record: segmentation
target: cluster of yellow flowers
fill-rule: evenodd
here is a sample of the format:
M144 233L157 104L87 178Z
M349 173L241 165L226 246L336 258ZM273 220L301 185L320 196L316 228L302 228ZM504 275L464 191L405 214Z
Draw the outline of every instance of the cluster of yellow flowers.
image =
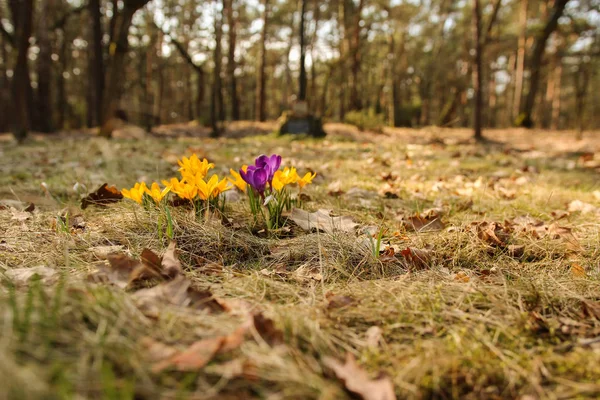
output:
M184 157L178 161L181 179L173 177L169 180L162 180L163 189L154 181L148 189L145 182L137 182L132 189L122 189L123 196L141 204L147 194L157 205L170 193L174 193L180 198L193 202L197 200L208 201L215 199L222 193L236 186L241 192L246 192L248 184L237 171L230 169L231 177L221 179L215 174L206 180L209 170L215 167L214 163L210 163L205 159L201 160L194 154L188 158ZM278 170L274 173L271 186L276 192L281 192L286 185L297 184L301 190L315 178L316 173L307 172L303 177L299 176L295 167L287 167L282 170ZM240 170L247 173L248 166L244 165Z
M144 194L149 195L158 205L170 191L183 199L193 201L197 199L205 201L215 199L222 193L232 188L228 183L227 178L220 179L215 173L206 181L206 176L209 170L214 168L214 164L209 162L205 159L201 160L194 153L190 158L184 157L178 161L181 180L174 177L169 180L163 180L162 184L166 187L161 190L158 184L154 182L149 190L144 182L140 183L136 183L132 189L122 189L122 195L142 205Z
M297 183L300 189L304 188L308 184L310 184L317 174L308 172L302 177L299 176L297 172L295 167L285 167L284 170L280 170L276 171L273 177L272 186L276 191L280 192L284 187L288 185Z

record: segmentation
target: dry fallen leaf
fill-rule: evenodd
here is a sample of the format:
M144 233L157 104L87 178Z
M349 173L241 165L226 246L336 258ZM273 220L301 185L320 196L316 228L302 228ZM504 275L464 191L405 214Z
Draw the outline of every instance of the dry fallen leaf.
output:
M573 264L572 264L570 269L571 273L574 278L582 278L586 277L586 272L584 267L579 264L575 263Z
M600 302L582 301L582 311L584 316L600 321Z
M365 335L366 337L366 343L367 347L372 348L376 348L379 346L383 339L383 332L381 328L377 326L372 326L366 331Z
M345 193L341 189L341 183L339 180L333 182L328 185L327 189L330 196L338 197Z
M327 292L325 296L327 300L327 309L333 309L346 307L355 303L355 299L349 296L341 295L337 295L331 292Z
M497 222L479 221L471 223L471 230L475 233L480 240L493 247L505 247L510 237L510 230L508 227Z
M521 258L524 254L525 246L523 245L510 245L508 246L507 247L507 253L510 257L517 258Z
M274 321L266 317L262 313L258 313L253 315L253 321L254 327L259 334L265 342L272 346L283 342L283 332L276 328Z
M108 254L106 258L109 264L107 267L104 263L97 264L97 271L89 277L93 280L108 281L123 289L127 288L131 283L150 278L157 275L151 270L145 271L144 265L139 261L124 254Z
M418 214L418 213L413 216L406 218L401 221L403 226L408 230L418 232L431 232L443 230L445 228L445 224L441 220L439 216L435 213L423 214Z
M460 271L454 275L453 280L458 282L467 283L470 281L470 277L463 271Z
M55 282L58 278L58 271L54 269L43 266L36 266L38 267L26 268L12 268L5 271L4 273L16 286L26 285L35 277L39 278L42 283L47 284Z
M291 212L290 219L305 231L309 231L316 229L329 233L333 233L334 231L351 232L359 225L347 216L341 216L335 217L330 215L331 210L320 209L314 213L310 213L304 210L295 207Z
M591 204L583 202L579 200L574 200L569 203L568 207L568 211L571 212L581 212L582 214L595 213L600 213L600 209Z
M393 385L389 377L383 377L376 379L370 379L367 373L357 364L353 355L347 352L345 364L331 357L327 357L323 360L325 365L333 370L337 378L341 380L348 391L358 396L364 400L396 400Z
M308 283L317 281L319 282L323 280L323 276L320 272L319 266L310 266L307 264L301 266L292 272L292 278L301 283ZM275 272L281 275L281 272Z
M109 186L106 182L94 192L89 194L88 196L82 199L81 204L81 208L84 209L90 205L94 205L98 206L103 207L111 203L115 203L123 199L123 196L118 189L114 186Z
M224 341L224 337L218 337L205 339L195 342L186 349L180 352L174 354L168 358L155 364L152 368L152 371L156 373L160 372L166 369L174 369L180 371L193 371L201 369L212 360L222 346Z
M217 354L230 352L241 346L253 326L263 340L270 345L281 343L283 340L283 333L275 328L273 321L263 316L261 312L251 316L233 332L228 335L204 339L195 342L183 350L179 351L170 346L157 342L152 339L146 339L144 344L147 346L150 359L155 362L152 368L153 372L157 373L167 369L174 369L180 371L195 371L200 369L207 365Z
M181 263L175 254L176 248L176 242L172 241L169 245L167 249L162 258L161 265L163 270L163 274L168 277L172 278L180 274L182 271Z
M133 294L133 297L141 311L147 316L152 317L158 317L160 312L161 306L167 305L179 307L184 307L207 310L214 312L219 312L224 310L223 306L218 303L214 298L211 292L207 290L197 290L191 287L191 282L183 276L179 276L169 282L162 283L154 287L140 290Z
M250 360L243 358L237 358L221 364L211 365L206 368L205 371L210 374L216 374L225 379L231 380L232 378L242 377L247 380L258 380L258 373L256 365Z
M405 258L410 268L419 269L425 269L429 267L431 256L431 250L413 248L407 247L406 249L401 251L401 255Z

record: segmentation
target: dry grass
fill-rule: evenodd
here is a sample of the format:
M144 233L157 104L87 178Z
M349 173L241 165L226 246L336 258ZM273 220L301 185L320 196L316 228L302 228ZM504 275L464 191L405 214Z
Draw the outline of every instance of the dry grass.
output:
M350 351L373 376L383 371L392 378L398 398L588 398L600 396L600 322L589 307L600 304L600 213L573 212L558 221L552 211L563 210L575 199L600 207L598 168L580 154L600 151L600 141L590 134L583 144L565 137L568 133L507 130L490 133L499 143L480 145L469 142L467 132L451 130L387 130L381 135L359 133L344 125L329 125L330 136L323 141L258 136L242 139L153 138L141 141L67 137L33 141L19 148L5 141L1 150L0 199L34 201L37 210L23 222L11 209L0 210L0 274L41 265L61 271L60 280L23 282L6 278L0 292L0 398L305 398L334 399L350 397L323 364L323 356L342 357ZM95 268L98 246L115 246L136 257L145 248L163 251L168 241L156 233L158 213L125 203L77 212L79 196L72 188L77 181L91 190L105 182L126 188L139 179L157 180L174 174L173 156L187 155L191 151L210 158L222 174L262 153L280 152L287 163L319 172L308 208L333 208L337 214L351 215L360 225L388 228L385 243L398 249L427 249L425 263L415 265L401 256L388 261L373 257L366 234L291 233L278 239L253 234L246 226L248 211L244 202L229 204L233 226L214 221L200 223L181 210L175 211L175 233L186 275L198 289L210 289L216 298L235 305L232 312L212 312L159 304L159 318L148 318L137 305L135 292L85 280ZM234 351L219 355L200 372L151 372L146 338L180 346L235 331L249 310L264 312L283 333L283 343L271 346L256 335ZM501 223L525 216L571 228L575 238L562 234L539 237L515 228L509 231L506 244L522 246L523 256L481 240L470 223L486 220ZM397 218L434 207L440 208L446 230L422 233L406 231ZM66 210L84 215L85 229L67 233L56 227L57 217ZM365 334L373 325L382 329L382 339L374 347ZM350 306L331 307L331 294L352 298ZM249 366L242 375L233 373L232 360ZM332 197L330 184L335 181L343 194ZM580 265L586 273L582 276L573 273L573 265ZM52 196L45 195L39 183L45 182ZM393 174L386 184L381 175Z

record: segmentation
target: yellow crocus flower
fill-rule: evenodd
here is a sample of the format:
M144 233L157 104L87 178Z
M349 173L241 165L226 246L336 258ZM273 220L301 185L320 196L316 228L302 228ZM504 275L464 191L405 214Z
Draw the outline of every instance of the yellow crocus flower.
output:
M308 184L312 183L312 180L316 177L316 173L313 173L307 172L304 176L297 181L298 184L300 188L301 189Z
M137 182L130 190L126 189L122 189L121 192L125 198L129 198L139 204L142 204L144 195L148 189L145 182Z
M203 200L209 200L216 197L221 193L232 188L228 184L227 179L223 178L220 182L217 175L213 175L207 182L203 179L196 179L196 186L198 190L198 196Z
M159 204L162 200L169 192L171 189L171 187L165 184L165 188L161 190L159 185L155 182L153 182L150 189L146 188L146 191L155 202L157 204Z
M277 191L281 191L284 186L291 184L297 183L300 179L298 175L295 167L286 167L283 171L279 170L275 172L272 183L273 188Z
M231 183L243 192L245 192L247 187L247 183L244 181L239 172L235 171L232 169L230 169L230 172L234 179L230 178L228 178L229 182ZM243 171L246 172L248 167L247 165L243 165L242 168Z
M198 190L195 184L181 183L177 187L173 186L170 190L181 198L193 201L198 194Z
M170 188L170 190L177 189L178 189L184 184L183 180L181 183L178 179L174 177L169 180L170 181L164 180L161 181L164 186Z
M189 183L194 181L196 179L201 179L205 177L209 170L215 166L214 163L209 163L205 157L201 162L195 153L189 158L185 157L178 161L180 168L179 170L184 180L185 180Z

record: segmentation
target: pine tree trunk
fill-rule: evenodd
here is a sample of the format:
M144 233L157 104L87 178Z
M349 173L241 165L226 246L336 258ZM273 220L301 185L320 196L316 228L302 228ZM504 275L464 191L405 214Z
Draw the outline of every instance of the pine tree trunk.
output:
M523 94L524 74L525 63L527 23L528 0L521 0L521 6L519 16L519 25L520 29L519 31L518 46L516 64L514 96L512 104L513 107L512 112L512 118L515 119L518 117Z
M102 136L110 137L112 133L112 124L106 124L110 119L114 117L118 107L119 101L120 90L128 49L128 35L134 14L142 7L150 1L148 0L126 0L122 11L113 16L114 24L113 33L109 47L109 61L106 73L106 84L103 96L103 107L102 111L103 121L101 132Z
M13 92L15 107L15 123L13 129L14 136L19 141L25 139L30 128L30 118L31 114L29 96L31 92L28 61L29 39L31 35L34 9L34 0L22 0L18 6L18 18L15 14L16 28L16 42L17 58L13 80Z
M269 0L263 0L263 5L264 9L263 14L263 24L260 42L260 52L258 70L256 100L256 109L255 116L257 120L261 122L266 120L266 39L269 20Z
M305 62L306 58L305 28L305 19L307 0L302 0L301 4L300 25L299 29L300 49L300 63L299 86L299 91L298 100L302 101L306 101L307 81L307 75Z
M90 57L90 65L92 92L92 104L93 108L92 113L93 116L92 121L92 125L100 125L103 120L102 110L103 106L104 78L105 79L103 52L102 42L103 36L101 16L100 5L100 0L89 0L89 9L91 18L92 32L92 39Z
M479 0L473 0L473 13L472 18L473 40L475 53L474 60L474 65L472 69L472 74L474 94L474 115L473 120L474 138L480 140L483 138L482 133L482 119L483 97L482 86L483 82L482 75L483 65L482 54L481 31L481 12Z
M237 85L237 79L235 75L236 64L235 55L237 40L237 21L234 16L234 0L227 0L226 7L227 23L229 28L228 35L228 55L227 72L229 87L229 91L231 107L231 119L235 121L240 119L240 110Z
M40 15L37 32L37 40L39 48L39 53L37 67L38 82L37 95L37 107L40 117L39 124L39 131L48 133L54 131L52 99L51 87L52 81L52 45L50 35L49 19L54 10L54 0L41 0Z
M560 127L560 120L561 98L562 72L562 59L559 55L556 58L556 64L554 70L552 74L553 78L553 89L551 105L551 121L550 128L557 131Z
M539 86L541 73L542 61L547 41L551 34L555 31L558 26L558 21L564 11L565 7L569 0L555 0L553 10L541 33L535 38L535 42L530 64L530 79L529 90L521 112L520 122L523 127L533 127L532 115Z
M364 0L360 0L358 5L354 12L354 23L352 29L352 37L350 49L351 49L351 71L350 94L350 106L351 110L358 110L362 109L361 98L359 95L359 78L361 66L360 39L360 31L361 29L360 24L362 17L361 15L364 4Z
M221 132L219 122L224 120L224 110L222 92L222 81L221 77L222 57L222 28L223 24L222 15L220 16L215 16L215 41L214 58L213 81L211 97L211 125L212 131L211 136L216 137L220 136Z

